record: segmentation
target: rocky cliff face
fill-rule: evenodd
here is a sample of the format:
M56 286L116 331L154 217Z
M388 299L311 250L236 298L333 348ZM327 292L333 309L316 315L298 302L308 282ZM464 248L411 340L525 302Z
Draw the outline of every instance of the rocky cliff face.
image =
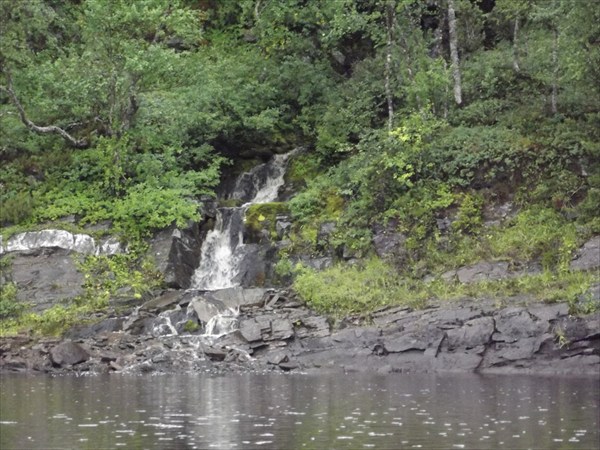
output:
M86 234L74 234L64 230L49 229L40 231L21 233L13 236L3 244L0 240L0 255L10 256L10 265L2 272L1 283L14 282L17 287L17 299L31 305L33 311L39 312L49 308L58 302L74 298L83 293L84 278L78 268L72 255L110 255L121 253L125 251L117 239L109 238L99 241Z

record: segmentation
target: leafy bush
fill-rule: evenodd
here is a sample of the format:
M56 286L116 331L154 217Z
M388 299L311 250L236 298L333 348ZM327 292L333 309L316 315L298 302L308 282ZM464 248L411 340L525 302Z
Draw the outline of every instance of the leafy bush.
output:
M521 212L504 228L495 233L490 240L490 246L493 253L496 257L508 257L514 260L529 261L540 258L543 266L548 269L552 268L567 269L573 252L577 246L579 237L575 224L569 222L557 212L548 208L534 207Z
M438 179L447 180L451 185L465 187L474 185L475 187L499 181L508 181L516 169L520 169L521 160L523 153L527 148L527 141L514 131L506 128L492 127L456 127L431 143L428 147L424 157L428 163L433 176Z
M18 317L25 309L25 305L16 299L17 289L16 285L13 283L6 283L0 286L0 320L5 320L5 319Z
M482 196L475 194L470 194L468 193L461 196L462 197L455 221L452 224L452 229L457 232L462 233L472 233L478 230L481 226L483 222L482 211L484 200Z

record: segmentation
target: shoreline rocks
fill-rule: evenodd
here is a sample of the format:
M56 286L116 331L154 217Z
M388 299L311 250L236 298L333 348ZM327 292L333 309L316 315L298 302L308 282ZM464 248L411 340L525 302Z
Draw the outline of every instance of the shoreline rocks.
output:
M262 300L239 306L238 329L222 336L202 336L200 332L158 336L145 332L134 335L118 327L123 318L111 318L111 327L94 326L94 334L83 328L71 332L70 339L36 341L26 336L0 339L0 373L45 373L52 374L117 372L126 374L191 372L206 373L273 371L322 372L326 371L388 373L463 372L560 375L600 375L600 313L582 317L569 316L567 303L518 305L497 308L494 301L471 299L416 311L403 307L387 308L374 313L359 324L343 321L334 327L328 319L315 313L285 292L265 290ZM175 310L153 309L144 320L151 321ZM181 294L177 310L184 310L186 296Z

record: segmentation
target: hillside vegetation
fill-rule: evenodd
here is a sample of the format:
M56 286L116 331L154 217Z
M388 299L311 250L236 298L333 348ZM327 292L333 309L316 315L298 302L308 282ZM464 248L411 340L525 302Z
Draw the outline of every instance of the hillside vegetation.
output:
M544 299L577 299L593 281L592 275L571 275L567 268L574 251L590 236L600 233L600 11L594 0L341 0L320 2L299 0L65 0L31 0L0 3L0 221L3 237L71 216L74 228L109 220L113 231L143 255L143 239L161 228L199 218L198 203L213 194L222 177L248 160L303 146L307 150L293 161L287 179L299 192L286 206L295 222L291 248L280 255L279 272L310 302L328 312L363 311L406 299L418 306L428 299L471 294L443 284L424 285L420 279L481 260L503 260L515 265L536 259L544 267L543 279L497 284L478 293L534 291ZM318 231L324 222L336 223L327 245L364 265L335 267L323 273L291 264L293 253L319 254ZM377 227L406 236L403 255L385 263L373 256L372 238ZM484 212L509 203L513 214L498 227L484 226Z

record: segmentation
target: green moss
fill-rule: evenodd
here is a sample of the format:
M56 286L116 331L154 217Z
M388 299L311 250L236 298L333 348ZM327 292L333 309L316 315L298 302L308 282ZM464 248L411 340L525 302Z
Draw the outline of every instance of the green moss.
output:
M268 231L269 235L272 239L277 239L276 227L276 219L278 215L284 215L289 214L289 210L287 204L282 202L270 202L272 203L255 204L250 206L246 212L245 221L246 232L254 239L260 239L261 232L264 230Z
M327 220L335 219L339 218L343 211L345 203L343 197L338 194L337 191L327 191L325 198L325 207L323 213L322 219Z
M199 323L193 320L189 320L184 324L183 331L190 333L196 332L200 328Z

